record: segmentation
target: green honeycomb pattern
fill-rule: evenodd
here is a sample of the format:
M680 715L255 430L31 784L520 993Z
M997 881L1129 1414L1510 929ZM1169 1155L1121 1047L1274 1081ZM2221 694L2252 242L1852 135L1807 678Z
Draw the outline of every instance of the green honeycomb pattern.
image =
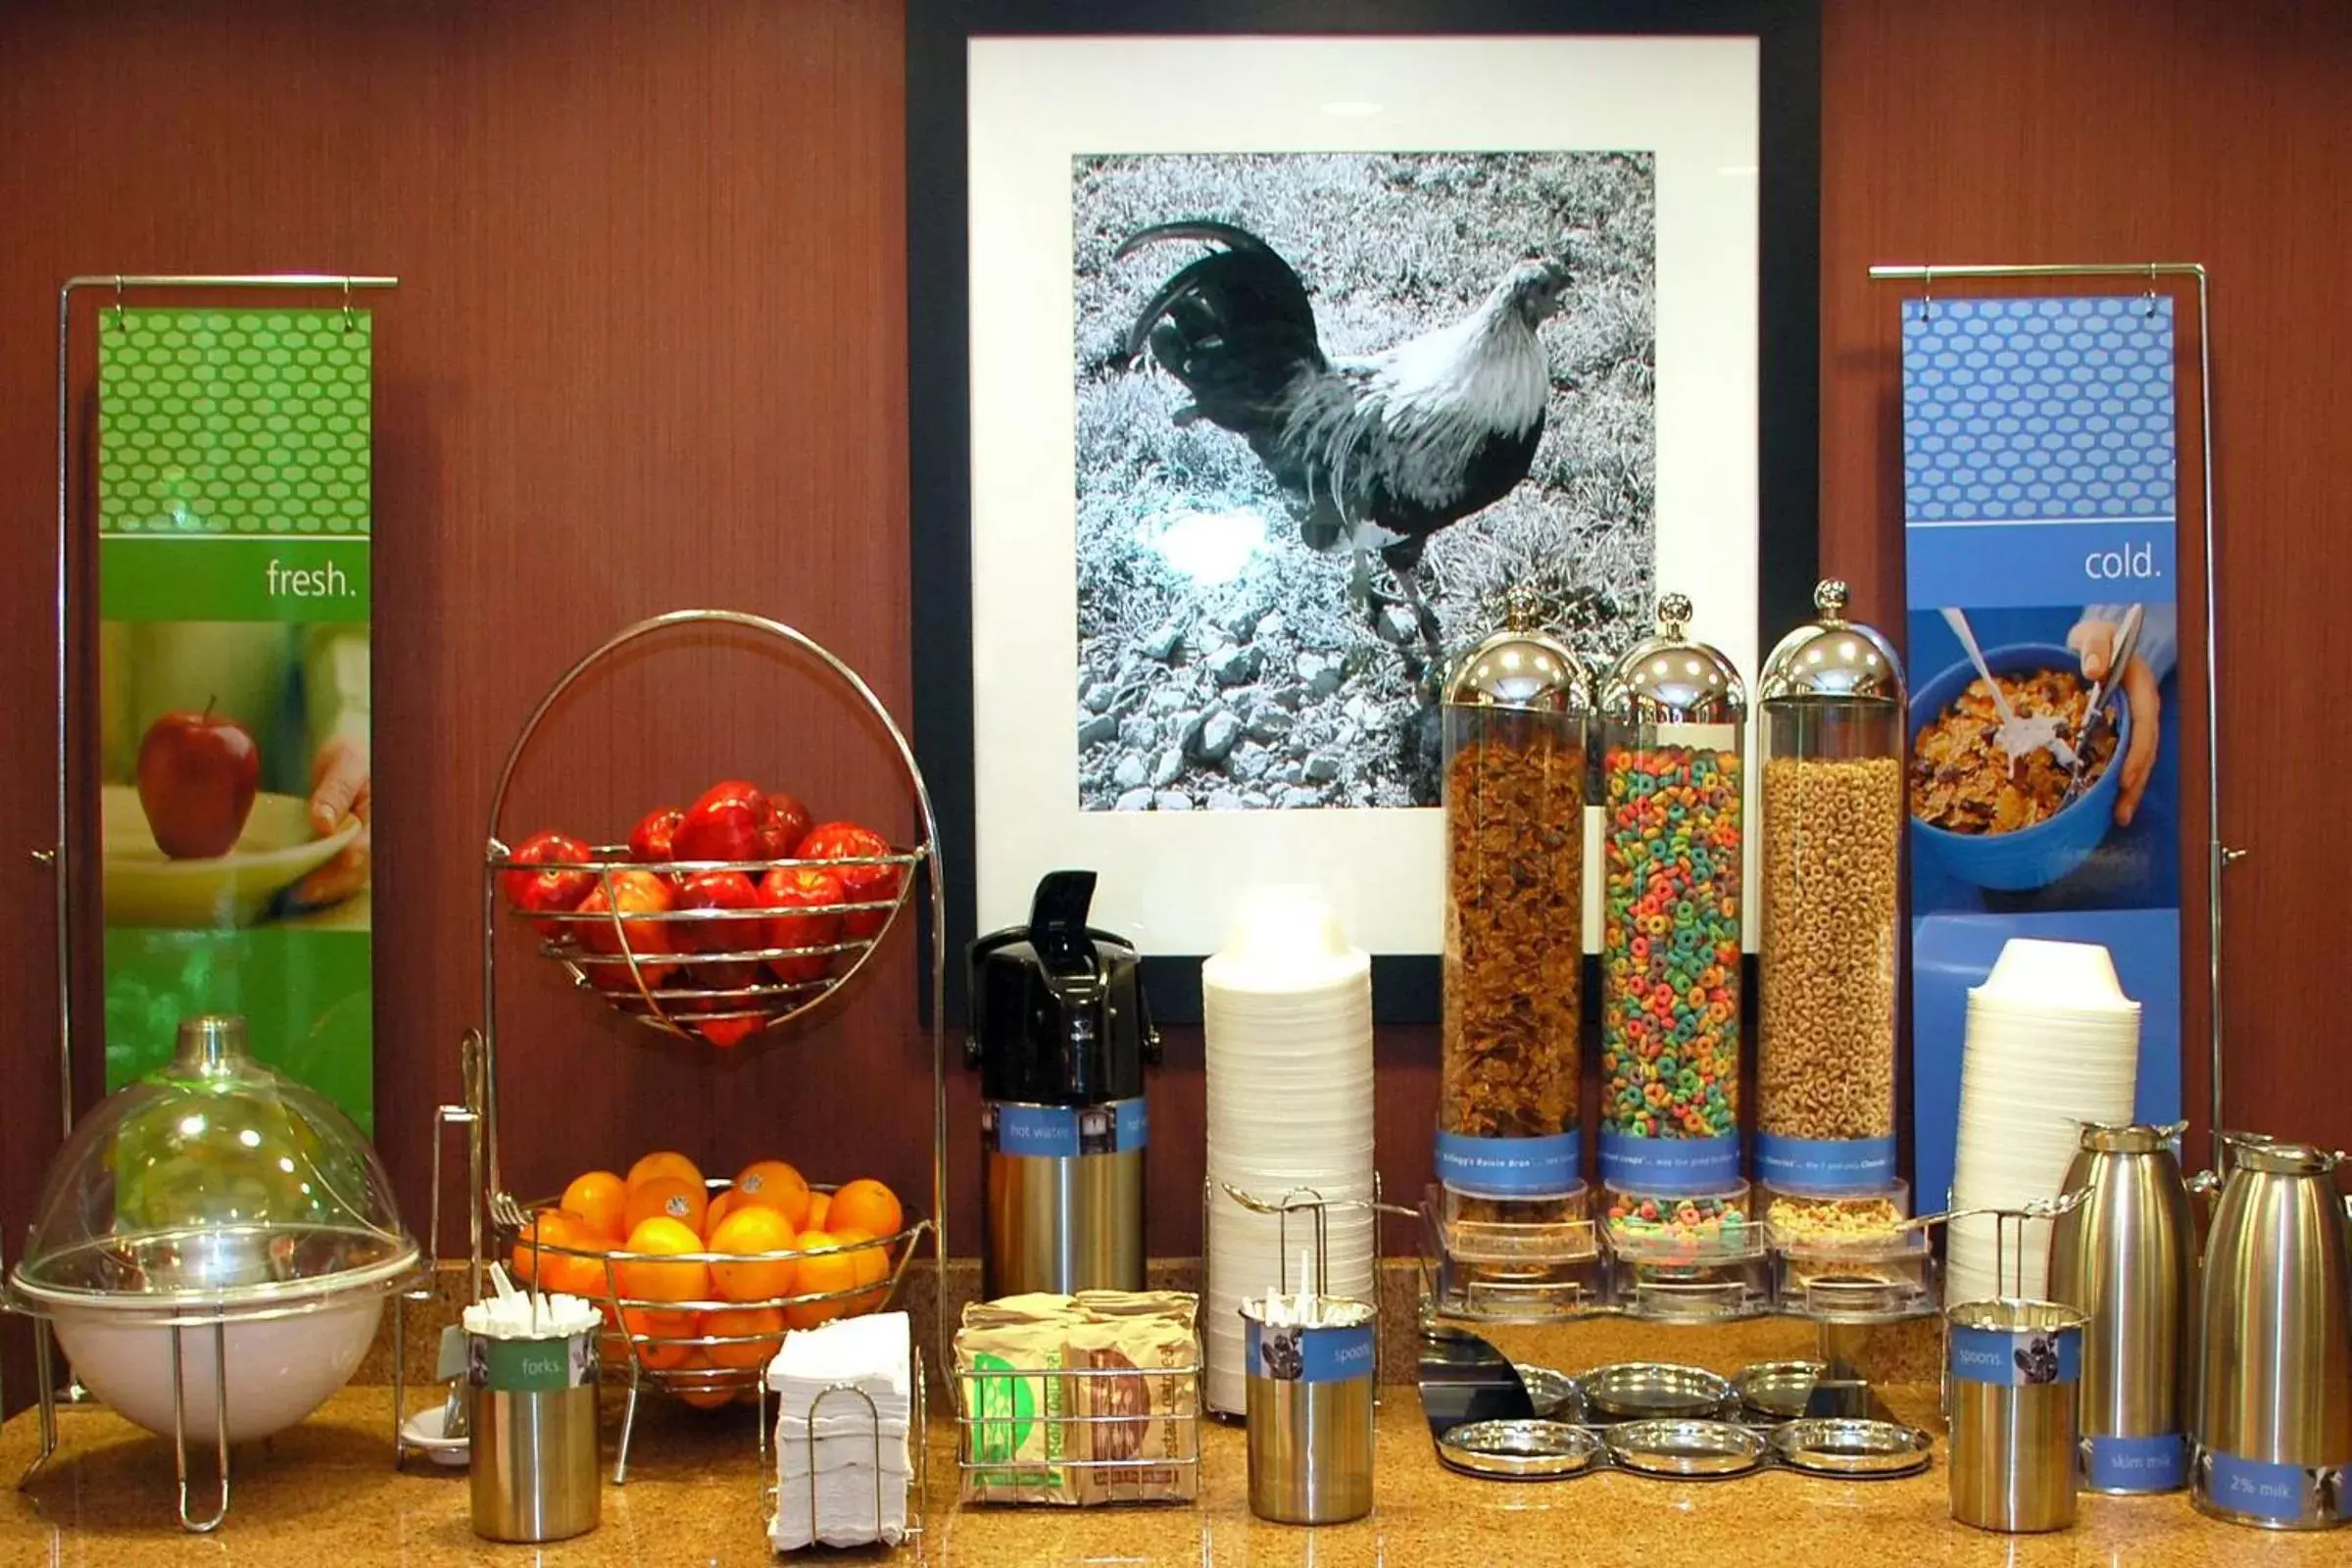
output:
M100 527L106 533L368 535L370 529L371 314L338 309L318 311L102 310L100 317Z

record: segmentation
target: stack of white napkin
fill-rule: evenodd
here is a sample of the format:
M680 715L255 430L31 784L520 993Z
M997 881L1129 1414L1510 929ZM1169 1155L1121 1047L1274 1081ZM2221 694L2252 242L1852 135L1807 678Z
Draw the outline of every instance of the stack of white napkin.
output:
M901 1311L836 1321L814 1330L790 1332L765 1372L767 1386L777 1396L778 1511L768 1524L771 1543L778 1551L799 1549L816 1541L838 1547L881 1542L894 1546L904 1539L910 1477L911 1346L908 1318Z

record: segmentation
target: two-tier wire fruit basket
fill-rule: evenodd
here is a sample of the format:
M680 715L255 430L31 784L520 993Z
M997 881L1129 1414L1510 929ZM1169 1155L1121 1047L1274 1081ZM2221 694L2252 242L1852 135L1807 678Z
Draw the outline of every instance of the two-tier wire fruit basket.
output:
M906 735L864 680L832 652L784 622L738 612L694 609L652 617L619 630L568 668L538 702L511 747L491 800L483 866L482 1030L466 1042L466 1104L441 1107L437 1121L468 1125L472 1188L482 1202L470 1228L474 1288L478 1295L488 1258L512 1255L544 1287L596 1298L605 1309L604 1365L627 1392L613 1481L624 1483L641 1394L655 1388L706 1408L760 1396L761 1374L786 1330L887 1306L927 1232L932 1242L940 1325L947 1323L944 1217L946 1180L945 903L932 800ZM841 1002L918 894L929 899L930 1042L933 1064L932 1215L906 1208L895 1232L805 1250L635 1252L545 1238L533 1215L554 1207L554 1200L519 1198L508 1188L499 1138L498 930L501 919L529 921L543 957L622 1015L665 1035L729 1047L789 1028ZM627 845L596 845L581 858L520 858L503 835L510 785L547 716L582 678L631 646L682 630L748 630L843 686L887 733L915 808L920 841L818 859L678 860L638 858ZM678 880L710 871L738 871L758 882L777 873L837 891L758 909L680 908L628 896L636 878ZM512 877L567 871L594 880L589 909L517 908L501 896ZM730 1184L706 1182L712 1202ZM731 1289L713 1287L719 1269Z

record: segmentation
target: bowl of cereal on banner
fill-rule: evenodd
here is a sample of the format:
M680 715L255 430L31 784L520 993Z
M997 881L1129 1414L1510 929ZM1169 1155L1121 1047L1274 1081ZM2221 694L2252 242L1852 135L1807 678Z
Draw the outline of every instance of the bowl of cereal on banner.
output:
M1916 848L1951 875L1980 888L2023 892L2046 886L2075 870L2098 848L2112 823L2120 781L2117 762L2130 741L2130 712L2117 694L2112 721L2091 734L2082 792L2068 802L2069 772L2051 748L2035 749L2013 760L1997 742L2000 720L1990 693L1971 662L1963 658L1916 689L1909 704L1912 732L1909 796ZM1984 651L1985 662L2018 719L2055 718L2058 739L2070 745L2082 730L2090 684L2081 673L2078 654L2058 644L2012 644Z

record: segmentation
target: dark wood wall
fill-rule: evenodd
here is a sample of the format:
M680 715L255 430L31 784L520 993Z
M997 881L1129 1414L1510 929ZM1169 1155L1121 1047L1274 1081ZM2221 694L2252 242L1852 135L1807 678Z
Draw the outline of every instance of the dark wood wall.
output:
M13 1253L58 1132L50 879L25 854L52 841L52 333L56 284L73 271L323 269L398 273L377 329L378 1141L420 1226L431 1107L458 1093L457 1038L481 1017L478 858L495 772L531 702L568 662L629 618L684 605L725 605L792 620L858 665L894 713L908 710L901 17L888 0L583 0L361 7L244 3L23 5L0 11L0 617L17 630L0 644L0 879L13 959L1 967L0 1222ZM2346 665L2352 321L2343 272L2352 227L2338 185L2352 156L2352 14L2337 5L2134 0L1828 0L1824 79L1824 564L1857 582L1860 613L1889 620L1900 601L1893 384L1897 289L1865 280L1871 261L2201 260L2214 270L2229 835L2250 851L2229 897L2230 1120L2346 1145L2352 1124L2326 1001L2351 841L2337 768L2352 762L2337 688ZM833 1178L868 1171L915 1193L928 1188L927 1058L905 939L844 1017L808 1035L713 1064L605 1022L508 946L500 1010L506 1156L524 1190L667 1144L720 1166L776 1152ZM561 710L519 776L510 831L557 820L604 835L722 772L790 781L820 808L907 825L881 736L846 703L758 649L700 641L622 661ZM1200 1048L1181 1033L1155 1093L1153 1250L1197 1246ZM1429 1030L1383 1037L1380 1161L1396 1194L1424 1181L1435 1061ZM968 1088L957 1084L954 1171L972 1169ZM968 1181L953 1213L965 1250L973 1226Z

